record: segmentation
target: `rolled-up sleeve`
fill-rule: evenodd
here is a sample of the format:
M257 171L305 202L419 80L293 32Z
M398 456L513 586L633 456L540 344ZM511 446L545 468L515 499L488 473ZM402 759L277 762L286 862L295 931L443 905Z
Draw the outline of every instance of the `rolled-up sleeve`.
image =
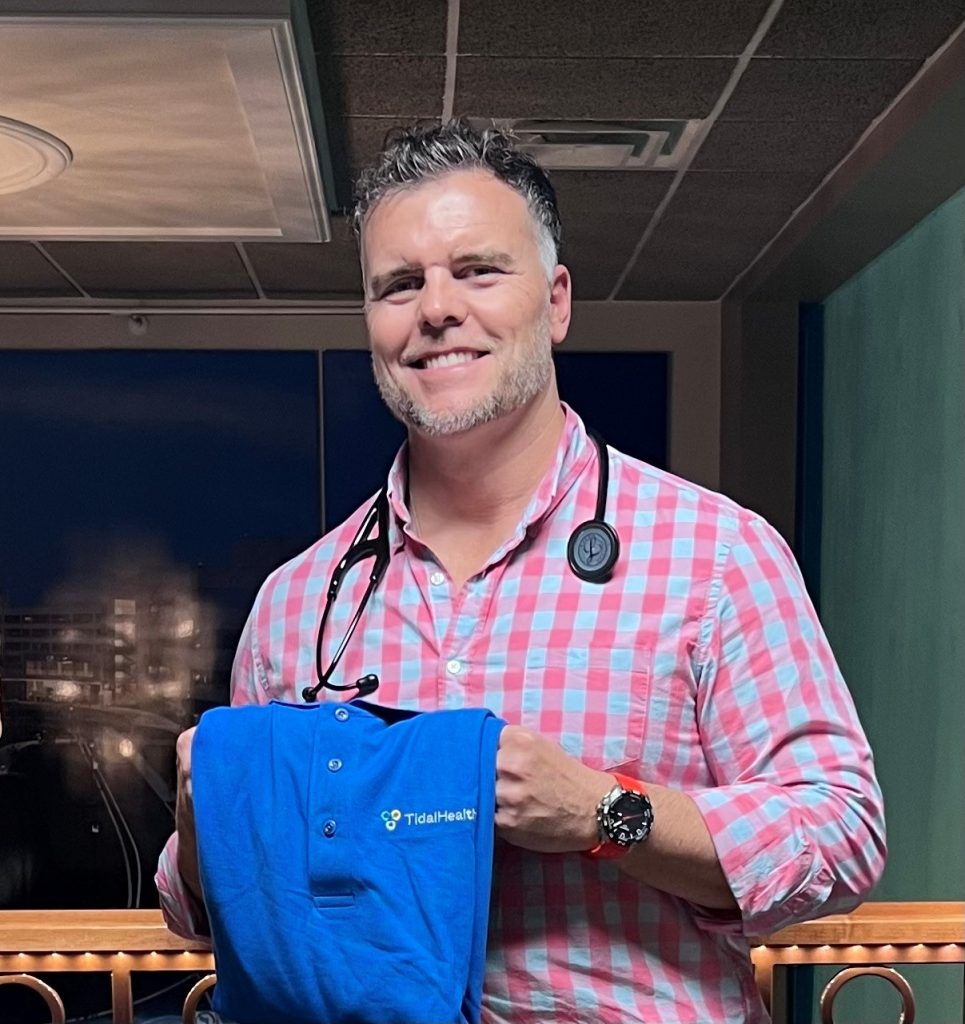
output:
M736 930L748 935L764 935L792 923L853 908L869 893L883 872L886 854L882 796L875 777L872 754L852 701L790 551L774 529L757 517L744 520L735 541L725 553L712 587L698 652L698 719L704 752L716 785L691 792L711 834L724 873L741 913L733 921L698 913L698 922L709 930Z
M206 915L185 885L177 868L178 837L176 833L171 835L161 853L155 878L155 883L158 890L160 906L166 925L172 932L190 940L210 942Z
M178 836L175 832L169 838L161 853L155 878L161 910L167 927L182 937L203 942L208 939L208 922L204 910L185 885L178 869ZM255 624L259 603L256 599L255 605L243 630L233 663L230 688L232 706L254 703L264 703L267 698L264 686L259 685L265 671L260 666L255 639Z

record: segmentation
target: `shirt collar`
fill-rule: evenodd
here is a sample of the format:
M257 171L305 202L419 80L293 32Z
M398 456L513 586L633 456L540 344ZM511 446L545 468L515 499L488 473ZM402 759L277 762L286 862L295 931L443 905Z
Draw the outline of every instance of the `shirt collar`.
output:
M558 448L553 463L540 482L513 535L492 557L490 564L497 562L510 550L516 547L527 533L534 534L545 519L557 506L584 470L592 456L593 449L581 418L565 403L561 402L565 418ZM393 515L390 519L390 546L394 552L415 540L405 529L412 523L407 501L408 442L404 442L396 456L388 474L388 497Z

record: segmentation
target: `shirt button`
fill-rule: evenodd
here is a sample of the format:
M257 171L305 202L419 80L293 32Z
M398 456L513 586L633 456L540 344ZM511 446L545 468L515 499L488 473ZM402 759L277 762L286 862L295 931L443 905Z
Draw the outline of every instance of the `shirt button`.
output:
M443 573L439 571L435 571L430 576L430 583L434 586L442 586L445 582L445 577Z
M457 675L462 671L463 667L462 663L459 660L453 659L447 662L446 668L449 673L453 675Z
M335 710L334 714L335 718L339 721L346 721L349 717L349 713L347 709L340 707Z
M325 837L330 838L334 836L336 831L336 823L334 819L329 819L324 823L322 831Z
M337 772L342 768L343 762L337 758L333 758L328 761L328 770L332 772Z

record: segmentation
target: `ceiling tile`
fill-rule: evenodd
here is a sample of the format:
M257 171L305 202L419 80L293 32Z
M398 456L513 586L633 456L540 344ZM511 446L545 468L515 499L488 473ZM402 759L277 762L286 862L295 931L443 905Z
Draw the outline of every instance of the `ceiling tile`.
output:
M744 170L781 171L820 174L834 166L848 151L866 127L865 123L832 121L812 123L797 121L758 122L718 121L694 158L692 168L698 170Z
M636 245L652 214L673 178L673 172L576 172L554 172L551 178L557 194L563 228L562 260L572 271L575 299L602 299L607 297Z
M814 176L795 174L693 171L686 175L664 215L621 288L618 299L667 298L699 300L717 298L739 272L743 270L766 243L777 233L795 207L805 198Z
M898 58L923 59L933 53L965 18L965 2L961 0L847 0L787 0L757 52L760 56Z
M707 234L679 233L671 226L661 225L648 242L617 295L618 300L655 301L699 301L719 299L735 278L751 261L760 249L759 240L741 231L742 236L732 234L724 247L716 246Z
M277 299L362 299L361 277L357 250L347 218L337 218L332 220L333 238L331 242L318 244L250 243L245 246L249 259L267 297Z
M362 116L396 117L407 119L426 117L439 117L442 109L445 74L445 58L405 55L390 56L334 56L320 72L322 100L327 117Z
M45 247L59 264L93 296L109 298L255 298L256 294L235 246L225 243L133 242L48 242Z
M352 201L354 182L361 170L374 163L389 133L400 126L410 126L414 120L394 117L351 117L328 119L326 124L330 150L336 182L337 207L348 208ZM421 124L439 124L439 118L418 119Z
M29 242L0 242L0 297L75 297L79 294L42 254Z
M707 116L736 63L729 59L537 59L462 57L458 60L455 105L456 113L479 117L514 118L698 118Z
M446 42L447 0L392 0L391 4L380 0L308 0L308 12L315 48L321 54L401 54L444 54Z
M574 0L495 0L491 2L463 0L460 8L459 53L493 56L601 56L605 57L735 55L743 50L768 6L768 0L719 0L711 6L702 0L658 0L629 4L622 0L596 0L591 7Z
M706 223L711 229L711 236L722 228L731 228L737 221L748 224L773 224L775 217L786 217L808 194L808 188L813 179L813 175L770 172L720 172L691 170L684 178L668 207L666 219L691 227Z
M897 94L916 72L918 65L915 61L852 60L810 60L754 58L721 115L722 120L754 121L781 120L810 122L836 120L870 122Z

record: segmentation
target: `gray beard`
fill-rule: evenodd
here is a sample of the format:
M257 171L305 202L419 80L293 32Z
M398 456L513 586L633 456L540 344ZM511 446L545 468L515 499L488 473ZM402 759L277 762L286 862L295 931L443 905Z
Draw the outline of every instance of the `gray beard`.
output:
M552 376L552 354L547 327L545 324L531 349L498 380L492 392L473 405L458 411L434 412L414 402L409 394L399 387L373 363L375 378L381 397L394 416L406 425L414 428L429 436L436 437L455 435L493 421L524 406L547 388Z

